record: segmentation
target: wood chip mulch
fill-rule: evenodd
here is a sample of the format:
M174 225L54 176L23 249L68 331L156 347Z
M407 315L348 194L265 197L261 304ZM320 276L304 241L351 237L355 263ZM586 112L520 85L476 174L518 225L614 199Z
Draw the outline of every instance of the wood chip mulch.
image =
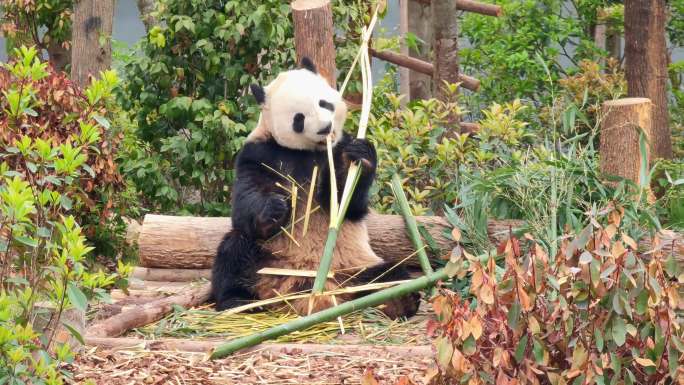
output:
M320 352L303 354L295 351L287 353L276 353L269 351L256 351L214 361L208 361L202 353L147 351L102 351L93 349L83 354L66 368L74 372L73 384L101 384L112 385L145 384L256 384L368 384L363 375L372 372L377 384L415 383L422 384L427 368L434 363L433 358L424 356L407 356L369 346L368 350L356 353Z

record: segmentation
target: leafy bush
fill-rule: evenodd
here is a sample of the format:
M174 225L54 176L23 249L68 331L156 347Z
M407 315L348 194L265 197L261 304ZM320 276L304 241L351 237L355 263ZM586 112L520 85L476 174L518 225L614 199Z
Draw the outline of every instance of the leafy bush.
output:
M0 115L0 142L11 145L26 138L48 140L51 146L73 145L73 133L80 132L85 135L81 140L91 140L90 151L83 164L86 174L73 181L73 185L79 187L79 191L66 198L64 204L84 227L85 234L91 239L100 239L97 252L112 256L118 254L107 245L111 243L120 244L124 236L124 229L117 229L126 207L133 206L130 201L123 201L118 194L125 186L118 169L116 158L122 134L118 128L110 124L108 118L116 107L113 103L113 89L118 83L116 74L110 71L106 72L86 90L81 90L69 80L67 74L55 71L44 64L35 64L37 57L36 50L16 50L19 60L0 70L0 91L6 96L0 106L6 112ZM4 154L3 159L12 171L22 174L36 172L35 163L22 161L23 157ZM72 149L74 156L79 153Z
M376 146L379 162L376 184L375 207L384 212L394 212L392 205L394 201L390 186L392 175L397 173L411 182L405 191L415 215L441 213L445 204L450 206L458 202L462 185L473 169L493 169L510 162L515 162L521 158L521 147L531 144L531 135L525 128L527 124L518 118L525 107L518 101L501 105L496 104L483 112L485 118L480 122L481 130L473 136L469 133L458 134L446 118L452 114L460 114L464 112L457 102L457 85L451 85L447 101L432 99L413 102L403 109L400 105L400 98L390 92L376 92L375 108L369 123L370 130L369 138Z
M464 383L473 384L626 384L671 383L684 380L684 334L681 328L683 320L680 311L684 306L678 291L684 281L672 251L666 252L663 248L667 241L656 236L648 254L637 251L637 244L624 224L624 210L620 205L591 210L590 224L575 236L562 241L557 255L547 254L544 247L528 234L521 240L512 236L500 245L495 256L472 257L459 246L453 252L448 267L455 276L470 276L469 299L444 289L432 302L438 319L428 325L429 332L438 336L436 341L438 369L433 371L432 384Z
M84 313L89 299L107 299L107 294L102 288L116 283L126 284L122 275L88 271L86 256L91 250L75 218L90 210L100 210L92 198L100 199L97 190L116 186L120 179L111 160L112 143L107 134L103 109L116 81L114 74L107 72L83 91L76 88L61 74L55 73L37 59L37 50L23 48L16 51L17 61L6 65L0 72L0 89L4 96L0 108L3 112L0 123L0 382L13 384L28 383L60 383L59 363L73 358L69 346L54 343L55 325L63 312L73 306ZM48 314L52 328L34 330L35 319L51 307L55 313ZM76 325L64 325L80 340ZM127 273L129 267L118 264L122 274Z

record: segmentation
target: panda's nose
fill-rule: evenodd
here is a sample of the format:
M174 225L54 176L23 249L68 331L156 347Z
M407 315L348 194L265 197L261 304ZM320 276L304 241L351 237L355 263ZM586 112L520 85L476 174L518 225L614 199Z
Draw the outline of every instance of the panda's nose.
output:
M317 132L318 135L326 135L330 133L332 129L332 123L330 123L322 129Z

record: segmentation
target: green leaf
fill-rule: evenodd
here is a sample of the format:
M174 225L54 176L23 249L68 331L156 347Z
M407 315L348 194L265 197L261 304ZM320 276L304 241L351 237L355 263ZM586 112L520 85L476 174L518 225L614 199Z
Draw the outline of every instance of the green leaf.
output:
M535 362L540 365L543 364L544 358L544 347L535 337L533 340L533 353L535 358Z
M67 294L70 302L80 310L85 312L87 309L88 302L86 297L80 289L72 283L67 284Z
M442 368L448 368L449 364L450 364L453 353L453 346L450 340L446 337L443 336L438 338L438 341L436 342L437 354L437 360Z
M108 119L105 118L99 115L94 115L93 118L103 127L108 130L110 129L111 125Z
M516 361L516 362L521 363L525 353L527 345L528 340L528 336L526 333L521 339L518 344L516 348L514 357Z
M604 341L603 332L600 328L596 327L594 331L595 337L595 341L596 347L599 352L602 352L604 347Z
M620 317L615 316L613 320L612 329L611 331L612 333L613 340L619 348L621 346L625 343L626 337L626 328L624 320Z
M473 336L471 334L463 343L463 353L468 356L474 354L477 350L476 342Z
M23 236L14 236L13 239L27 246L34 248L38 246L38 241L35 239Z
M521 311L521 306L517 299L516 299L511 306L511 307L508 312L508 323L509 327L513 330L517 329Z
M83 345L85 345L85 342L82 335L77 330L67 323L66 322L62 322L63 326L69 331L71 335L75 338Z

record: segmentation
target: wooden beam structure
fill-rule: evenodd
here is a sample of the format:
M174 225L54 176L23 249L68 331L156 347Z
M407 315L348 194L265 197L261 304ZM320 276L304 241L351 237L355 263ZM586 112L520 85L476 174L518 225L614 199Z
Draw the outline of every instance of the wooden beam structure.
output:
M434 65L431 63L394 52L385 50L379 51L370 48L371 55L377 58L397 65L403 67L411 69L418 72L432 76L434 73ZM480 81L473 77L463 74L459 74L459 79L462 87L472 91L478 90L480 86Z
M489 16L498 17L502 15L502 9L499 5L484 3L478 1L468 0L455 0L457 9L460 10ZM431 4L431 0L416 0L422 3L427 5Z

